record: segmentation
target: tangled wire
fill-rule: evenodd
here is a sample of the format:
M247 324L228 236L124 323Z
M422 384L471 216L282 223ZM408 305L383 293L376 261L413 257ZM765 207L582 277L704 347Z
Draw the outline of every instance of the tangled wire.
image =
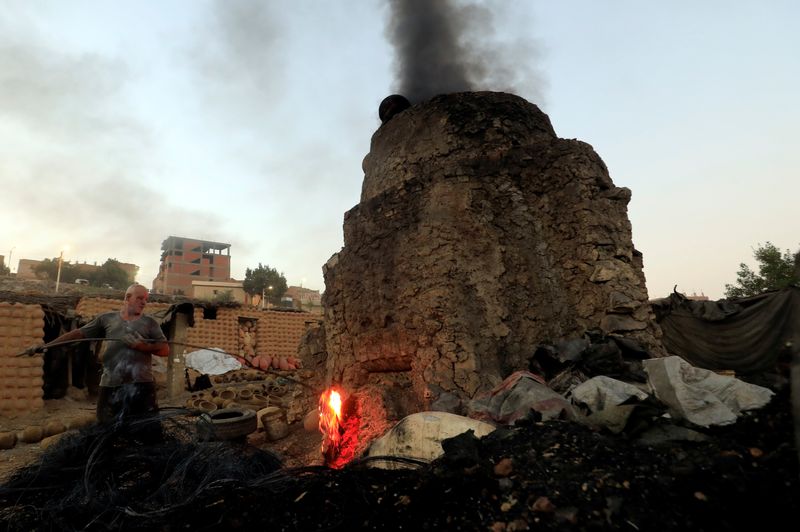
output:
M319 523L319 516L307 510L317 505L328 511L326 528L343 523L344 511L336 512L336 493L325 489L332 484L349 486L337 496L348 497L370 487L351 472L365 469L365 461L355 462L346 470L334 470L321 466L285 469L278 455L239 442L225 441L204 441L202 419L184 410L163 411L157 419L161 429L153 431L153 417L93 426L64 437L31 465L19 470L0 487L0 523L5 530L106 530L110 529L167 530L175 526L196 530L243 526L259 523L280 529ZM420 462L390 457L416 467ZM342 509L348 505L343 499L338 506ZM392 473L374 470L377 475Z

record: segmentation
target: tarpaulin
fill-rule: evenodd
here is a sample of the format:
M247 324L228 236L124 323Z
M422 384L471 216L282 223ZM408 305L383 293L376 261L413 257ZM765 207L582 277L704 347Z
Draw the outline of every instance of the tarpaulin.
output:
M781 356L789 360L793 352L800 348L800 287L789 287L782 290L769 292L748 298L715 301L693 301L676 292L669 297L653 303L653 308L663 333L661 341L670 354L680 356L695 366L712 370L731 370L744 375L774 370Z

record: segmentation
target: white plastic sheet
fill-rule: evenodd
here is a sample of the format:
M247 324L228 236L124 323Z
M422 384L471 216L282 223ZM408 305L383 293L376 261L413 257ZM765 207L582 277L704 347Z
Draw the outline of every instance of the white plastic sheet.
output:
M220 349L215 348L213 349L203 349L185 354L185 362L186 366L208 375L218 375L226 373L230 371L241 369L242 365L236 358L224 352Z
M760 408L768 404L774 394L771 390L739 380L733 377L720 375L708 370L696 368L677 355L643 361L644 368L648 375L648 381L658 399L669 407L671 415L685 419L699 426L724 425L734 423L740 412Z

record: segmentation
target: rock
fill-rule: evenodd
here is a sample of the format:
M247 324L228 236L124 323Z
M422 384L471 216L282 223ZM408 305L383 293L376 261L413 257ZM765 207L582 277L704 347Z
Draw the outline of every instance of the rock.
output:
M513 463L512 459L508 458L503 458L494 466L493 471L495 476L502 477L506 477L510 475L513 470Z

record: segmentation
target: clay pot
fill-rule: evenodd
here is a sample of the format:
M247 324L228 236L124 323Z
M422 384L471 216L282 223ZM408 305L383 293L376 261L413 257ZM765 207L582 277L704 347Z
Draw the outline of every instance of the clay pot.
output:
M67 430L65 424L59 420L51 420L46 423L43 428L44 437L48 437L56 435L62 433Z
M28 426L22 431L20 435L19 440L27 443L37 443L41 441L44 436L44 432L42 426Z
M64 432L49 436L41 440L40 445L41 449L44 450L48 448L56 443L62 439L65 436Z
M224 389L219 393L219 397L226 401L231 400L236 398L236 393L234 390L230 389Z
M199 399L194 402L194 406L196 409L208 412L212 412L217 409L217 405L213 402L203 399Z
M274 441L284 438L288 435L288 425L282 411L277 407L267 407L259 411L259 419L269 440Z
M268 390L270 394L277 396L281 396L285 395L288 390L288 385L282 383L274 382L270 384L270 385Z
M96 415L87 413L79 416L75 418L68 420L67 425L67 429L79 429L88 426L92 424L96 421Z
M303 420L303 426L305 431L312 432L319 432L319 409L313 409L306 414Z
M2 432L0 435L0 449L11 449L16 445L17 441L17 434L14 432Z
M253 395L253 391L249 389L244 389L239 391L238 395L238 399L245 401L247 401L251 399Z

